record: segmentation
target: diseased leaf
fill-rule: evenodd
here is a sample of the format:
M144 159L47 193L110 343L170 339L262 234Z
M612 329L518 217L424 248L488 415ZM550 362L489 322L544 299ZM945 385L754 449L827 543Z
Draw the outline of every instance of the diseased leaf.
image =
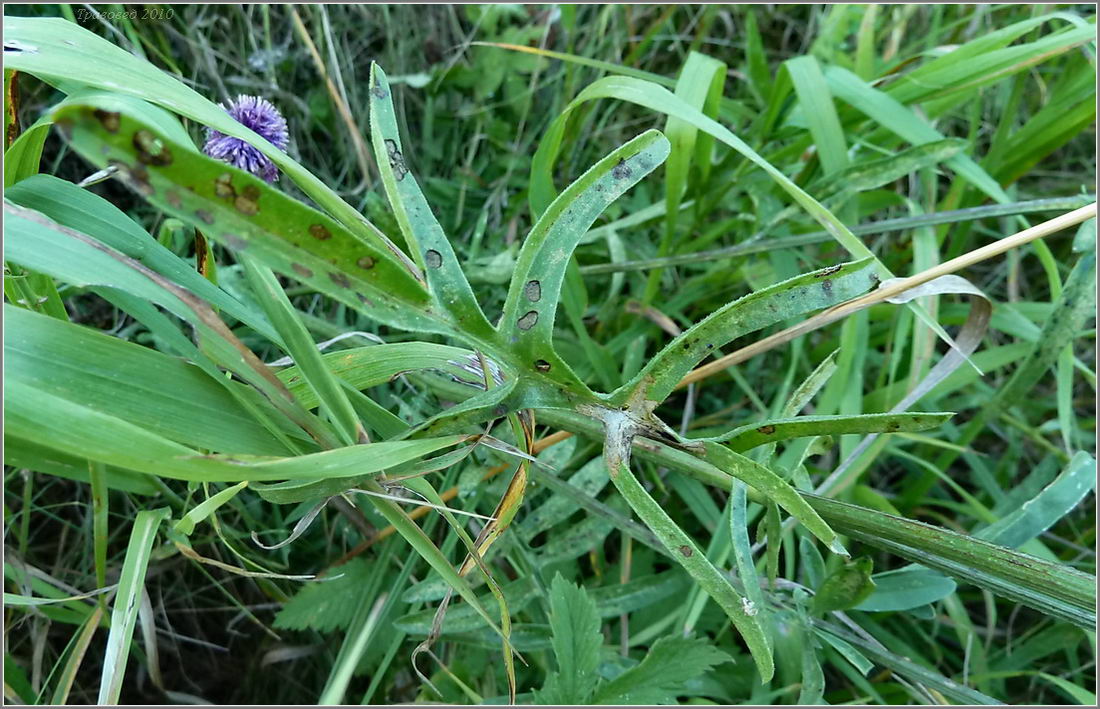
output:
M516 263L498 330L499 336L531 371L543 375L569 391L591 395L564 361L553 351L552 333L567 267L578 243L596 219L611 203L661 164L669 153L669 142L660 132L650 130L613 151L576 180L545 209L524 241Z
M631 400L652 402L646 406L654 406L668 397L683 377L701 361L732 340L786 319L831 306L862 294L877 284L872 262L865 260L831 267L790 279L752 293L717 310L670 342L628 383L611 394L610 401L613 405L622 405Z
M197 152L193 147L177 143L152 126L127 113L107 97L93 101L64 105L51 115L66 132L74 149L98 168L118 167L118 177L157 208L202 231L207 237L233 251L244 251L281 273L301 281L379 321L399 327L450 333L452 327L426 311L427 294L418 281L383 248L362 242L334 220L272 188L260 178Z
M385 74L377 64L372 63L370 74L371 107L370 112L371 140L375 158L389 202L414 259L423 271L437 307L450 313L453 321L469 334L485 338L491 337L492 328L475 298L461 264L408 166L395 115L391 88Z

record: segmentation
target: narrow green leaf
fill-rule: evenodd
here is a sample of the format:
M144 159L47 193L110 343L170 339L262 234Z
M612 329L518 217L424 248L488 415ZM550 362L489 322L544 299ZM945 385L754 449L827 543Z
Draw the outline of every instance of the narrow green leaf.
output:
M651 130L635 138L609 154L575 181L545 209L523 243L510 284L502 318L498 327L500 337L530 369L575 392L586 393L587 389L553 350L552 333L568 263L579 241L606 207L661 164L669 153L669 142L660 132Z
M715 311L674 339L652 358L632 380L611 394L609 403L619 406L631 401L647 401L651 407L667 398L685 375L718 348L739 337L783 320L828 307L862 294L878 282L869 259L830 267L790 279L747 295Z
M136 515L119 580L118 589L114 599L110 627L104 656L98 704L118 704L134 629L136 625L139 605L144 589L146 572L150 555L160 523L170 515L167 507L154 510L141 510Z
M311 336L295 313L294 308L271 270L245 254L241 259L247 278L257 299L285 343L286 350L297 364L299 370L317 396L321 410L325 412L344 445L366 442L366 434L345 392L331 372L325 367L324 362Z
M276 458L241 455L206 455L158 436L137 426L27 385L13 382L5 390L7 433L13 437L39 441L69 455L79 455L113 465L164 477L202 482L238 482L242 480L268 481L368 475L459 443L467 436L454 436L407 441L388 441L333 449L298 457Z
M389 202L414 259L423 271L437 307L451 314L453 320L469 333L486 338L491 337L492 328L477 302L458 258L432 211L408 165L408 152L402 144L395 115L391 88L385 74L377 64L372 63L370 73L370 111L371 141L375 158Z
M277 344L278 336L264 317L203 277L189 264L161 245L127 215L108 201L89 191L51 175L36 175L5 191L5 198L19 205L43 213L54 221L85 234L121 252L192 292L220 310L244 323Z
M923 413L805 416L783 419L772 419L742 426L721 435L698 440L725 442L733 451L742 452L767 443L809 436L923 431L938 427L949 419L953 414L948 412Z
M247 480L219 491L191 509L173 526L174 530L184 535L190 535L194 530L196 525L202 522L217 510L232 499L242 490L249 485Z

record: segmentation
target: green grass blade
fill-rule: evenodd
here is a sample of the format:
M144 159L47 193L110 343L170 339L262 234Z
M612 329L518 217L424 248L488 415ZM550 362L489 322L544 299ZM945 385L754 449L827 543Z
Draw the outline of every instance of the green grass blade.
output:
M380 231L313 174L259 135L235 120L224 110L171 76L76 24L60 19L4 16L4 35L28 50L6 52L5 67L27 72L57 86L67 93L73 93L87 86L143 99L231 136L243 139L268 157L282 170L312 199L350 230L363 245L386 250L389 258L401 259L404 255Z
M4 351L7 381L25 383L59 396L65 396L186 445L215 450L227 450L258 455L284 455L291 452L258 424L224 386L197 368L178 359L90 329L4 305L5 330ZM128 386L120 389L115 382L125 380Z
M843 170L849 164L846 140L829 90L817 59L811 56L800 56L783 63L789 74L801 108L803 118L809 126L825 174L829 175Z
M768 443L809 436L905 432L918 432L938 427L949 419L953 414L946 412L929 413L893 413L850 415L805 416L793 418L771 419L739 427L718 436L708 437L703 440L725 443L732 450L742 452Z
M578 243L598 216L615 200L661 164L669 153L669 141L659 131L648 131L613 151L575 181L545 209L523 243L509 288L502 319L498 327L499 335L532 371L540 373L562 385L583 392L587 390L553 350L552 334L567 266Z
M109 632L104 656L98 700L98 704L118 704L134 629L136 625L141 596L144 592L145 577L150 555L160 523L170 515L167 507L154 510L141 510L136 515L119 580L118 589L114 599Z
M49 447L71 455L80 455L112 465L163 477L201 482L238 482L242 480L269 481L361 476L376 472L462 442L466 436L450 436L409 441L386 441L334 449L297 457L277 458L237 455L204 455L198 451L175 443L137 426L19 382L12 382L4 398L9 417L7 434L15 438L38 441Z
M823 309L865 293L877 283L873 265L868 259L831 267L790 279L748 295L719 309L675 338L650 360L632 380L612 394L610 400L613 405L622 405L631 399L658 403L667 398L683 377L701 361L732 340L775 323L816 310Z
M317 396L321 410L325 412L344 445L366 442L366 434L345 392L334 375L326 367L320 353L275 276L266 266L245 255L241 260L248 280L259 303L281 336L287 352L297 364L299 370Z
M389 202L414 259L423 271L437 306L451 315L455 323L468 332L483 337L490 337L492 328L478 304L458 258L432 211L407 163L408 150L402 144L395 115L391 88L385 74L378 65L372 63L370 78L371 107L370 112L371 140L375 158Z
M220 310L244 323L274 342L278 342L278 336L264 317L203 277L189 264L161 245L127 215L108 201L89 191L50 175L36 175L5 191L5 198L19 205L42 213L58 223L77 230L123 253L199 296Z

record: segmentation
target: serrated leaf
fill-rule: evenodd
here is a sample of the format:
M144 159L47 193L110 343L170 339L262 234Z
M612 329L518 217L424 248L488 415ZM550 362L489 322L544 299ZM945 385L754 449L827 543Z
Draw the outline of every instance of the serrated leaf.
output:
M550 621L554 653L558 670L549 676L542 689L534 693L535 702L542 704L585 704L595 688L597 678L596 673L603 637L600 632L600 622L595 603L582 588L566 581L559 572L552 581L550 592Z
M319 632L326 632L348 628L358 608L359 590L376 573L365 559L355 558L344 564L333 568L326 578L305 584L275 615L274 628L290 630L313 630Z
M593 704L645 705L660 704L675 704L678 691L682 690L686 682L701 676L713 667L732 660L728 654L717 648L707 639L671 636L658 639L644 659L637 665L600 687L592 701Z

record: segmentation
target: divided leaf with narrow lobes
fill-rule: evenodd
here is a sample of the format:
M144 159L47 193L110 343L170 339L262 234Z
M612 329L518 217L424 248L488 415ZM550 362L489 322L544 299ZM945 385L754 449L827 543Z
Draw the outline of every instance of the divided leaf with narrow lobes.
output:
M238 122L254 131L280 150L285 152L289 139L286 120L272 103L262 98L242 94L222 107ZM277 181L279 173L274 163L259 150L244 140L227 135L214 129L208 129L208 136L203 151L209 156L226 162L260 177L271 184Z

